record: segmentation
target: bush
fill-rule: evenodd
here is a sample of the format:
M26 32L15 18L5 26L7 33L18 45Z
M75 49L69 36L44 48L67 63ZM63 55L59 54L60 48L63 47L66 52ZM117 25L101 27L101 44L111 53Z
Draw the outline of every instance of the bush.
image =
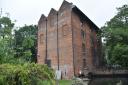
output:
M0 85L55 85L54 74L53 70L49 68L45 65L41 65L32 63L30 64L31 63L28 63L24 64L17 64L19 65L13 64L1 64L0 67Z

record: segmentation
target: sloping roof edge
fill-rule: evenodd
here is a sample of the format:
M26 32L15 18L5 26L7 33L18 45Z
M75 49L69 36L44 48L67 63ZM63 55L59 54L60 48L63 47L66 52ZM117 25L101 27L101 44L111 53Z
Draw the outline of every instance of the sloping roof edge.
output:
M83 21L89 21L87 22L95 28L92 29L98 30L96 31L100 30L98 26L93 23L82 11L76 6L75 5L72 7L72 11L79 15L79 16L82 22Z
M43 14L42 14L38 22L38 24L42 23L42 20L43 22L46 18L47 17Z
M58 12L53 8L51 8L51 9L47 17L48 17L52 14L54 14Z

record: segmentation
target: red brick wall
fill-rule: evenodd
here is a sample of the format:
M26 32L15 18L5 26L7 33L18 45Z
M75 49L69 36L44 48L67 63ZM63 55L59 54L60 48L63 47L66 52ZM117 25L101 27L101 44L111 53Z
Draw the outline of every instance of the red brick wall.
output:
M85 30L86 35L85 40L86 41L85 46L86 50L85 48L86 52L85 50L86 54L85 56L87 65L86 69L87 67L90 71L93 67L93 61L92 50L91 37L90 39L91 33L91 29L89 25L85 22L83 23L83 27Z
M37 49L37 62L40 64L44 64L45 57L46 49L45 50L46 46L46 40L45 42L46 36L46 17L43 21L38 24L38 39L37 46L38 44ZM42 37L41 38L41 36L42 36ZM41 41L41 39L42 39L42 40Z
M97 37L96 33L97 35L97 31L92 28L91 27L87 22L88 21L82 21L82 23L78 15L73 12L72 13L72 22L73 34L74 54L75 70L75 74L77 75L79 71L79 70L83 70L83 68L88 68L91 72L93 69L93 67L94 69L96 65L99 65L99 56L97 55L98 53L98 49L97 51L98 47ZM82 43L81 28L85 33L85 56L82 55ZM84 57L86 60L86 66L83 65L83 61ZM93 44L91 38L92 36L94 38L92 38L93 40ZM95 50L95 54L94 52Z
M59 42L58 41L59 45L59 50L60 66L61 71L62 69L63 78L72 78L74 74L73 67L73 57L72 42L72 35L71 20L71 9L69 7L65 8L67 7L63 5L65 4L63 4L60 9L58 13L58 22L59 36L59 40L58 38Z
M81 68L82 64L82 57L81 53L82 49L81 50L82 46L81 33L81 23L78 16L73 12L72 13L72 22L73 36L73 42L74 54L74 58L75 72L76 76Z
M57 11L53 9L52 8L47 18L47 59L50 59L51 61L51 67L55 70L59 69L58 68L58 54L59 54L59 67L62 72L62 78L67 79L71 79L74 75L74 71L77 76L79 72L79 71L86 67L87 68L91 71L92 71L96 64L99 65L99 61L101 61L99 55L94 55L94 52L92 51L96 50L96 54L98 54L99 45L97 39L96 32L88 22L89 21L82 21L82 24L78 15L72 11L72 6L71 4L64 1L64 2L61 6L58 12ZM40 64L45 64L46 52L46 18L40 21L38 25L38 49L37 54L38 54L37 58L37 62ZM82 55L82 43L81 28L85 33L85 56ZM83 61L84 57L86 60L86 66L84 66ZM94 44L92 45L91 35L93 38ZM58 42L57 39L57 26L58 28ZM57 41L58 43L58 53L57 54ZM58 15L56 14L58 13ZM58 20L57 18L58 17Z
M57 59L58 61L57 48L57 22L58 24L58 40L59 56L59 67L62 72L63 75L61 76L64 78L72 78L74 74L73 67L73 58L72 41L72 36L71 19L71 9L67 8L63 8L63 6L62 6L59 11L58 14L58 22L57 19L57 13L56 11L52 9L49 14L47 18L47 20L47 56L48 54L47 59L50 59L51 61L51 67L56 70L58 69L58 63ZM44 27L39 27L39 29L43 28L44 29L43 31L39 30L38 33L38 52L39 56L37 60L38 60L38 63L44 64L46 51L46 40L45 43L41 44L40 43L40 35L43 34L45 35L44 38L45 41L46 37L46 28ZM44 20L41 25L46 25L46 24L43 23L46 23Z

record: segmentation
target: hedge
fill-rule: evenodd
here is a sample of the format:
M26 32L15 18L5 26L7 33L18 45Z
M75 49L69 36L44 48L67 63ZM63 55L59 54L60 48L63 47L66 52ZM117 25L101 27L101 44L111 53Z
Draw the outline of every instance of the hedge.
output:
M55 85L54 74L53 70L49 68L45 65L41 65L32 63L27 63L25 64L1 64L0 67L0 85Z

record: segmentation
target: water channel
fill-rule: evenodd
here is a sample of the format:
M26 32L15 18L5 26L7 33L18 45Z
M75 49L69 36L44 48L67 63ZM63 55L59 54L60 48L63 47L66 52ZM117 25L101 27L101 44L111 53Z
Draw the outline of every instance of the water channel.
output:
M124 85L128 85L128 78L96 78L92 79L88 81L85 82L84 85ZM88 83L89 84L87 84L87 83Z

